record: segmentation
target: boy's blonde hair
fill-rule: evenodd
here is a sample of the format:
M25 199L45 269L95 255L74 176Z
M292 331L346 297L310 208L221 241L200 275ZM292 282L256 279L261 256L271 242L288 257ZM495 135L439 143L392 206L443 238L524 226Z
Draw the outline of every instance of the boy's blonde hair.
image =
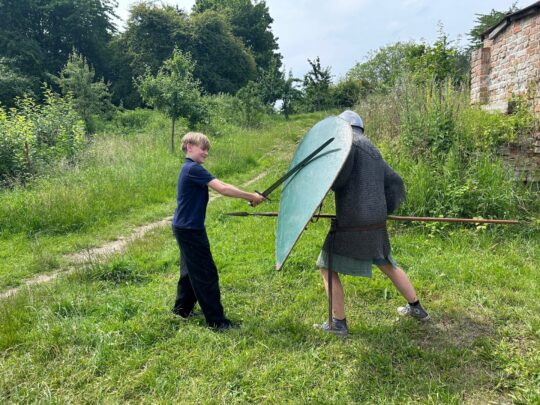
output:
M184 153L187 152L187 145L195 145L208 150L210 149L210 143L208 137L202 133L194 132L187 132L183 137L181 141L181 146Z

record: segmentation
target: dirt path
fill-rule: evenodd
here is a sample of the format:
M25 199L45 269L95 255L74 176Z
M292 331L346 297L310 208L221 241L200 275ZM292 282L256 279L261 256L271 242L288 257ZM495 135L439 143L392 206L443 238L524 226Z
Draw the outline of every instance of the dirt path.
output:
M0 300L13 296L18 293L21 289L28 289L35 285L49 282L56 279L61 275L66 275L72 273L78 268L77 265L103 260L115 253L119 253L125 250L130 243L144 237L146 233L152 230L170 225L172 217L168 217L158 221L140 226L134 229L132 233L127 237L122 236L115 240L107 243L101 246L70 254L63 256L71 263L66 267L50 273L37 275L35 278L28 279L21 285L4 291L0 293ZM242 184L241 187L246 188L263 178L269 171L265 171L252 179ZM222 196L211 191L210 196L209 203Z

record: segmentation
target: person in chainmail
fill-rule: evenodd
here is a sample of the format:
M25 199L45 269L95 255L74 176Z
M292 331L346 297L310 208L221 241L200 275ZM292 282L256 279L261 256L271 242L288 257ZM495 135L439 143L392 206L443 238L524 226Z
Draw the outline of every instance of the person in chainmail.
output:
M348 109L338 116L351 124L353 131L353 141L351 151L342 169L332 187L335 193L336 219L332 224L317 261L317 266L320 270L328 295L328 277L330 262L329 252L332 252L331 264L332 274L333 323L332 328L326 323L313 325L317 328L343 336L348 334L344 305L344 292L338 273L349 275L371 277L372 265L376 265L393 283L407 301L406 305L398 308L398 314L411 316L420 320L428 320L429 316L419 302L415 290L404 271L398 267L391 255L391 247L386 225L387 216L397 209L406 196L403 180L384 160L378 150L364 134L362 118L356 113Z

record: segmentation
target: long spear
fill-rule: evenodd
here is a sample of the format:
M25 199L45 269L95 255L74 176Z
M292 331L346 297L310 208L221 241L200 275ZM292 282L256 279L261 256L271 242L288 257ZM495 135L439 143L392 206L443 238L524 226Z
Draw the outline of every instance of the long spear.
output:
M431 222L441 222L464 223L487 224L498 224L511 225L521 223L517 220L490 219L474 218L456 218L434 217L399 216L389 215L387 218L391 220L402 221ZM224 215L245 217L250 216L277 217L279 213L275 212L257 212L253 213L245 212L231 212ZM315 214L312 218L321 218L334 219L336 214Z
M503 224L508 225L517 224L521 223L517 220L484 219L476 218L452 218L401 216L390 215L387 218L392 220L403 221L434 222L472 223L479 224ZM328 325L332 328L332 280L332 270L331 259L332 255L330 253L330 260L328 280ZM251 216L274 217L278 216L278 212L257 212L253 213L245 212L231 212L225 214L231 216L237 216L244 217ZM332 219L336 218L336 214L315 214L312 218L325 218Z

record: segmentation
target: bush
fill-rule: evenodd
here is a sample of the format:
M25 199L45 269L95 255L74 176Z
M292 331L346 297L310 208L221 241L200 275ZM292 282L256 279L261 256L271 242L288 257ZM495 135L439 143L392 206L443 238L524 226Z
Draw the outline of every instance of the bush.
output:
M226 94L220 94L216 95L207 95L203 97L205 105L207 106L208 116L204 123L200 125L201 129L205 134L215 136L220 136L228 134L232 131L241 119L238 109L238 101L235 96L233 96Z
M250 81L248 84L239 90L236 95L235 105L236 109L239 113L239 123L244 126L249 128L253 128L260 125L266 110L265 106L262 99L262 91L260 87L257 83Z
M436 164L423 158L414 159L404 154L399 155L399 159L389 159L395 168L404 178L407 188L407 199L401 210L409 215L423 216L466 217L481 217L490 218L501 217L522 216L524 212L524 206L532 202L530 193L512 179L500 160L490 153L480 153L472 156L466 161L461 158L460 151L452 149L447 156Z
M411 155L415 157L421 156L425 158L438 160L448 152L456 144L460 144L461 148L469 146L462 144L468 140L462 138L458 130L459 114L465 103L463 92L457 92L449 82L442 86L438 86L433 82L423 86L414 85L411 81L404 84L401 124L401 141Z
M72 99L68 96L61 98L46 88L44 96L45 100L43 105L37 105L33 99L26 97L17 101L17 107L6 111L0 107L0 184L4 186L20 182L24 182L34 175L44 173L51 162L66 159L71 162L83 147L85 139L84 135L85 131L84 123L74 109Z
M407 186L408 196L402 212L416 216L485 217L529 217L535 206L535 192L518 183L497 155L497 150L501 143L523 138L533 127L530 115L521 109L512 115L485 112L469 105L469 91L454 87L449 81L438 86L434 81L419 86L417 82L404 80L385 96L371 96L356 108L361 113L365 111L366 134L381 146L389 162L403 177ZM516 102L516 109L521 108Z

